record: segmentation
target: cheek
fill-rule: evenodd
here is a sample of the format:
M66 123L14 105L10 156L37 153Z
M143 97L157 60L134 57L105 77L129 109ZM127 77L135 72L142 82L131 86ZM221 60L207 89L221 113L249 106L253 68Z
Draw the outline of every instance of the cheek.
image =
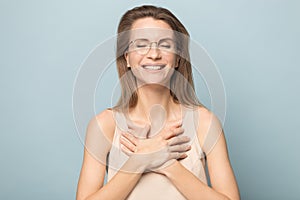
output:
M135 66L139 63L141 62L142 58L142 57L137 55L129 54L128 59L128 61L127 61L131 66Z
M178 67L176 66L177 64L176 59L177 61L176 55L171 55L173 56L169 56L167 59L168 62L171 67Z

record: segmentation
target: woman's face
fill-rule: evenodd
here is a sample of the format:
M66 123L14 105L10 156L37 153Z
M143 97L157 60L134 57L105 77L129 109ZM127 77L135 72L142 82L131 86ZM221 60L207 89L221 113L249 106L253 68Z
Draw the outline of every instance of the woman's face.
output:
M172 75L174 71L176 60L176 56L175 49L176 49L173 30L171 28L167 23L161 20L156 20L150 17L136 20L133 24L130 35L130 40L128 50L125 55L126 60L138 82L139 86L146 84L159 84L164 85L168 84Z

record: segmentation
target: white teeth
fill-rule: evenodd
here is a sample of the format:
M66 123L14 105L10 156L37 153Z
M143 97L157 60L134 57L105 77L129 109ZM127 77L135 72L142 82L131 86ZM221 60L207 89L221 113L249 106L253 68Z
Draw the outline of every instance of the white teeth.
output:
M151 70L159 70L163 68L165 66L152 66L146 65L148 66L143 66L143 68Z

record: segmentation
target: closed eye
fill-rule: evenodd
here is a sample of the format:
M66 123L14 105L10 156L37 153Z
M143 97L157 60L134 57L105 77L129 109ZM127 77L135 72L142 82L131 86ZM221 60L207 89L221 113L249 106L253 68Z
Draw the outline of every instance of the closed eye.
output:
M170 49L171 47L171 45L165 44L163 44L161 45L158 46L165 49Z
M136 48L145 48L149 45L141 44L143 45L136 45Z

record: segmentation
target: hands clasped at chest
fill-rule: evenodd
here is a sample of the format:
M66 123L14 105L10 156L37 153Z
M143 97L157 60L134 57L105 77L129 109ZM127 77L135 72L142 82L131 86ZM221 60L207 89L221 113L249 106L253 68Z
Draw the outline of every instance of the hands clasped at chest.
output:
M148 124L144 129L129 127L129 132L121 132L120 142L122 151L126 154L137 163L143 172L150 171L159 172L159 168L160 169L167 166L176 160L183 159L187 157L187 152L192 148L188 143L190 140L189 136L183 136L184 130L180 121L176 121L168 124L163 127L157 134L151 137L148 136L151 128Z

